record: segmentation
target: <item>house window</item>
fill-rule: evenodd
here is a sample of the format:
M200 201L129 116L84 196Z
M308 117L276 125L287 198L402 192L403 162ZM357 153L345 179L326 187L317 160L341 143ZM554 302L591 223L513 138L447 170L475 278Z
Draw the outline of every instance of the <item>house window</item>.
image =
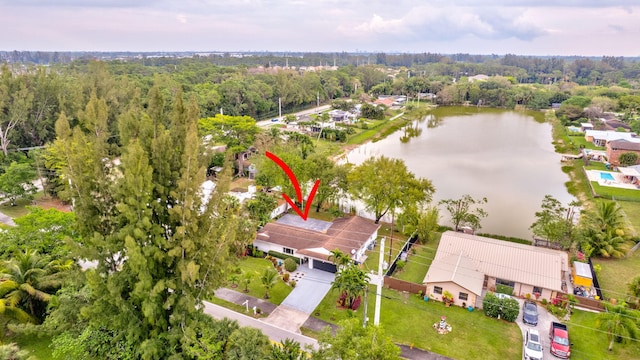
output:
M434 293L437 294L442 294L442 287L436 286L434 286Z
M290 248L283 247L283 253L287 254L292 255L294 254L294 250Z
M496 284L504 285L513 288L515 287L515 282L501 279L496 279Z
M468 300L468 294L466 293L460 292L459 295L459 299L464 301Z
M533 290L534 295L535 293L542 294L542 290L544 290L540 287L535 286L534 285Z

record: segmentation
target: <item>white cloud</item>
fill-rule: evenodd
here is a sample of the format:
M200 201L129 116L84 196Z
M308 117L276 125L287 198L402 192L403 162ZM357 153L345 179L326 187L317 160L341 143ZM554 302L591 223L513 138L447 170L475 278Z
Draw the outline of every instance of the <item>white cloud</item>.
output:
M176 19L179 23L186 24L187 22L187 16L183 14L178 14L177 16L176 14Z

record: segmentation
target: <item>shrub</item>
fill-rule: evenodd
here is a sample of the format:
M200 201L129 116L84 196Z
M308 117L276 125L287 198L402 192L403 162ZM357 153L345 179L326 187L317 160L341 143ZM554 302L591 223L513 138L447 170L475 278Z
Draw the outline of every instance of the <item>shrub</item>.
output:
M297 264L293 259L289 258L287 258L286 260L285 258L284 265L285 269L289 272L292 272L296 270L297 268Z
M290 258L294 260L297 264L300 264L301 263L301 259L297 258L297 257L281 253L274 251L270 251L268 252L269 256L274 257L285 260L285 259Z
M295 288L296 284L297 284L295 280L291 280L290 279L289 284L292 288Z
M483 300L483 310L486 316L497 318L500 313L500 300L492 293L487 293Z
M290 277L289 273L284 273L282 276L282 278L284 282L288 282L289 281L289 277Z
M513 299L502 299L501 314L501 318L505 320L510 322L514 322L517 318L519 313L519 304L517 300Z
M398 260L396 263L396 269L399 271L403 270L406 264L406 261L402 260Z
M513 288L509 286L500 284L497 284L496 287L496 291L497 293L501 293L509 295L513 295Z
M548 302L546 298L543 298L541 301L542 305L545 306L549 303Z

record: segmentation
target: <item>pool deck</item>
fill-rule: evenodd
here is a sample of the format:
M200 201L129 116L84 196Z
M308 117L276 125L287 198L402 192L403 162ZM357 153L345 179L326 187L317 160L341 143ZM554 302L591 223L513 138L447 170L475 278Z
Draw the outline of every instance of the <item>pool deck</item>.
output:
M605 186L621 188L625 189L638 190L638 188L636 185L624 182L624 177L621 173L617 172L604 171L598 170L587 170L586 173L589 181L596 181L601 186ZM606 180L601 177L600 173L610 174L614 180Z

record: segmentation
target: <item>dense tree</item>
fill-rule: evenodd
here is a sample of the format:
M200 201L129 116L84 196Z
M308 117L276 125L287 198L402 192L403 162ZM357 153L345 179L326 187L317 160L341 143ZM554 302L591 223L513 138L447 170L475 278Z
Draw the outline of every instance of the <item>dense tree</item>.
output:
M272 211L276 208L277 202L274 197L267 194L263 192L258 192L253 199L248 200L246 204L247 209L252 219L257 222L260 226L265 224L271 219L271 215Z
M355 197L363 201L367 209L374 213L376 223L391 210L392 214L396 209L401 209L413 204L429 202L435 189L429 180L421 178L416 178L414 174L409 171L403 161L399 159L392 159L382 156L377 158L370 158L351 170L347 177L350 191Z
M536 220L530 227L534 235L547 240L564 248L568 247L571 244L573 227L572 208L564 207L561 202L550 195L545 195L541 206L542 210L535 213Z
M36 177L36 173L31 164L25 163L20 163L12 162L5 170L5 171L0 177L0 191L3 197L9 199L11 205L15 207L17 199L31 199L37 191L36 187L32 182Z
M5 63L0 71L0 148L5 156L7 156L14 129L26 121L32 109L33 94L28 87L26 76L14 76Z
M638 327L638 322L640 318L637 311L628 309L624 304L616 305L605 304L607 311L598 314L597 319L598 327L606 332L609 341L608 350L611 351L615 341L622 342L627 342L627 340L637 340L640 335L640 330Z
M486 198L476 199L467 194L458 199L446 199L440 201L440 205L444 205L445 209L449 212L455 230L458 231L464 226L470 226L474 232L480 228L481 228L480 220L488 215L485 210L478 206L488 203Z
M224 358L230 360L261 360L268 359L271 349L268 337L262 333L259 329L247 327L241 327L233 332L228 338Z
M144 359L162 359L184 353L184 335L195 321L203 300L211 296L224 280L224 275L235 253L253 235L251 230L241 231L237 207L230 206L224 195L228 189L228 181L222 176L209 200L204 204L199 192L205 177L205 162L197 130L198 110L193 100L186 106L179 91L173 105L169 128L140 109L132 109L129 116L122 116L119 122L120 146L107 145L110 135L104 116L90 117L87 113L73 130L62 117L56 126L63 172L68 181L75 207L79 234L84 240L75 247L79 257L97 262L97 268L87 274L95 301L83 311L94 328L117 332L118 338L133 346L135 356Z
M342 165L336 164L324 154L314 153L305 160L305 167L310 181L321 180L315 196L316 206L316 212L319 212L325 202L335 200L339 195L347 190L347 176L349 169L348 165Z
M621 154L619 158L619 160L620 166L626 167L635 165L638 161L638 154L634 152L626 152L622 154Z
M390 337L386 336L381 326L368 325L364 327L357 318L344 320L338 323L339 327L335 335L331 331L328 327L322 332L318 341L319 349L312 352L311 359L356 360L368 360L372 359L383 360L391 360L400 359L400 348L395 345Z
M39 254L51 256L53 260L69 256L70 250L65 243L65 239L69 238L73 239L77 236L74 230L75 215L70 212L64 212L54 209L49 209L45 210L40 207L29 207L29 214L14 219L16 226L8 228L3 232L0 232L0 258L5 258L9 253L16 252L20 249L29 249L38 251Z

